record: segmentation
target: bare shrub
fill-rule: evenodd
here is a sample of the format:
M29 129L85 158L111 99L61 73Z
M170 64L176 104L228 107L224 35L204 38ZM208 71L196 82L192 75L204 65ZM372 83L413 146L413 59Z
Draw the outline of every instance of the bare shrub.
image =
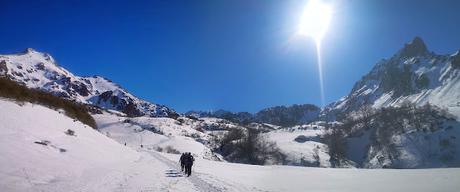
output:
M70 129L67 129L67 131L65 131L65 134L71 136L76 136L75 133L76 132Z
M180 154L180 152L179 151L175 149L171 146L169 146L169 145L165 147L164 150L166 153L176 154Z

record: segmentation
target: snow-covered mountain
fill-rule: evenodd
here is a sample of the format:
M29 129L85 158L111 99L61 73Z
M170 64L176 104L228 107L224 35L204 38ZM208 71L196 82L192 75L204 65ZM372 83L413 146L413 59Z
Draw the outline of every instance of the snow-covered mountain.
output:
M179 116L175 111L163 105L155 104L146 101L136 97L118 85L107 79L99 76L87 77L81 77L73 74L57 64L57 63L50 54L38 52L30 48L22 53L7 55L0 55L0 76L5 76L13 80L25 85L30 88L40 89L58 96L74 100L81 103L94 105L102 108L120 111L130 116L174 117Z
M214 117L219 118L226 119L230 121L244 124L253 123L251 122L264 123L286 127L297 125L305 124L310 122L316 119L320 113L321 109L315 105L309 104L304 104L300 105L282 106L277 106L263 109L253 114L246 112L233 112L222 110L218 110L213 112L195 111L190 111L185 114L200 117Z
M460 160L460 149L458 140L460 125L458 121L460 117L460 51L449 55L439 55L429 51L421 38L416 37L389 59L385 59L377 63L372 70L354 85L350 93L341 99L327 106L321 113L321 117L328 120L338 120L344 124L337 128L339 134L334 137L337 144L328 144L332 158L337 150L346 154L344 159L354 162L354 166L370 168L415 168L438 167L458 167ZM342 143L340 138L345 138Z
M377 63L369 73L362 77L362 79L355 83L350 93L336 102L329 105L322 111L322 115L332 119L336 118L341 119L346 113L357 110L360 106L367 105L371 105L375 108L394 106L399 106L406 102L414 103L419 106L429 103L444 108L448 109L450 113L460 117L460 51L449 55L439 55L429 51L421 38L417 37L407 44L389 59L384 59Z

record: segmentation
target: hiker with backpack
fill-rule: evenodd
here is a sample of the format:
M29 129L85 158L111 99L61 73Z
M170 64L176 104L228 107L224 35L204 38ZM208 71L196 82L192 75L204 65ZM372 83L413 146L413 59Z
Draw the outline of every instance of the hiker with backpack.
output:
M188 153L186 153L184 158L185 166L185 174L188 176L192 175L191 174L192 166L193 166L194 158L189 151Z
M181 171L184 172L185 170L185 158L186 154L185 156L186 153L182 153L182 155L180 157L179 161L181 165Z

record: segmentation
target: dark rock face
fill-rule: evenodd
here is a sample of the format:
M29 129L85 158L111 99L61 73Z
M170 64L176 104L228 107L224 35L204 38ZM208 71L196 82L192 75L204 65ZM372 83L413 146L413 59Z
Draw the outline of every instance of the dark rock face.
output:
M19 72L14 71L12 74L15 76L22 77L23 77L23 74Z
M136 117L144 115L144 114L138 107L131 98L124 98L126 99L121 98L116 95L115 96L113 91L107 91L100 94L97 98L97 104L103 106L105 105L102 103L107 103L111 105L111 108L115 109L124 113L130 117Z
M106 101L112 96L113 92L111 91L107 91L99 95L99 99L105 101Z
M143 115L141 111L138 110L136 105L133 103L129 103L124 107L125 108L121 111L130 117L134 117L141 116Z
M108 91L104 92L98 96L98 100L97 103L100 104L102 100L102 102L105 102L110 101L110 104L115 105L119 104L118 103L118 98L115 96L113 96L113 91Z
M173 111L169 111L171 112L165 112L167 113L167 117L174 119L180 118L178 117L181 116L177 113Z
M406 57L412 57L420 55L422 55L428 52L427 48L423 40L419 37L415 37L412 42L409 43L405 45L405 47L400 51L401 56Z
M82 83L76 84L78 83L72 83L72 86L71 84L72 89L78 93L79 95L84 96L88 96L89 94L89 90L88 90L86 85Z
M0 61L0 75L2 76L6 74L7 74L8 70L6 63L6 62L7 61L4 60Z
M452 59L451 66L455 69L460 69L460 49L457 54L455 56L454 55ZM1 69L1 65L0 67Z
M45 67L44 63L39 63L35 65L35 68L38 70L44 70L45 68Z
M31 48L27 48L22 52L25 54L33 52L35 52L35 50Z
M414 79L414 75L411 71L409 65L403 65L401 69L398 65L399 64L394 64L390 62L384 70L383 73L380 85L385 93L386 92L394 91L394 95L392 96L396 97L408 95L414 93L415 90L412 86L412 80Z

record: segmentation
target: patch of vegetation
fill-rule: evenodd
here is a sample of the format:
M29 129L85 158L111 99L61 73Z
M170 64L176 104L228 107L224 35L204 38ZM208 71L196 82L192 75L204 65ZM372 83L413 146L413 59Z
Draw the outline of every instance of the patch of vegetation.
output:
M89 113L85 105L79 104L69 100L64 99L42 91L34 89L30 89L13 81L3 77L0 77L0 97L8 98L20 102L27 102L39 104L56 110L61 109L65 111L65 115L69 116L71 118L78 120L87 125L93 128L97 128L96 122Z
M174 154L180 154L180 151L179 151L171 146L169 145L164 148L158 146L155 150L159 152L164 152Z
M165 150L166 153L176 154L180 154L180 152L171 146L167 145L169 146L166 146L164 150Z
M419 107L409 103L406 103L399 107L391 107L374 110L369 107L363 107L356 112L347 115L348 118L344 119L342 124L336 125L330 128L324 138L324 143L328 144L331 158L330 160L333 166L340 166L341 162L347 158L347 138L360 137L365 131L369 131L371 142L370 144L374 151L385 151L389 160L397 159L399 155L398 151L393 139L394 136L407 133L420 132L428 133L442 130L444 122L449 121L453 121L454 117L445 110L429 104ZM441 140L439 145L445 147L450 145L449 140ZM429 140L429 137L425 136L425 140ZM391 167L393 165L387 165Z
M293 140L299 143L306 143L304 142L309 141L309 138L304 135L300 135L298 136Z
M279 148L276 145L276 143L268 141L265 137L261 136L259 130L249 129L233 129L228 132L219 142L217 146L214 151L219 153L224 156L225 159L229 161L234 162L262 165L267 164L283 164L285 160L286 156L280 152Z

